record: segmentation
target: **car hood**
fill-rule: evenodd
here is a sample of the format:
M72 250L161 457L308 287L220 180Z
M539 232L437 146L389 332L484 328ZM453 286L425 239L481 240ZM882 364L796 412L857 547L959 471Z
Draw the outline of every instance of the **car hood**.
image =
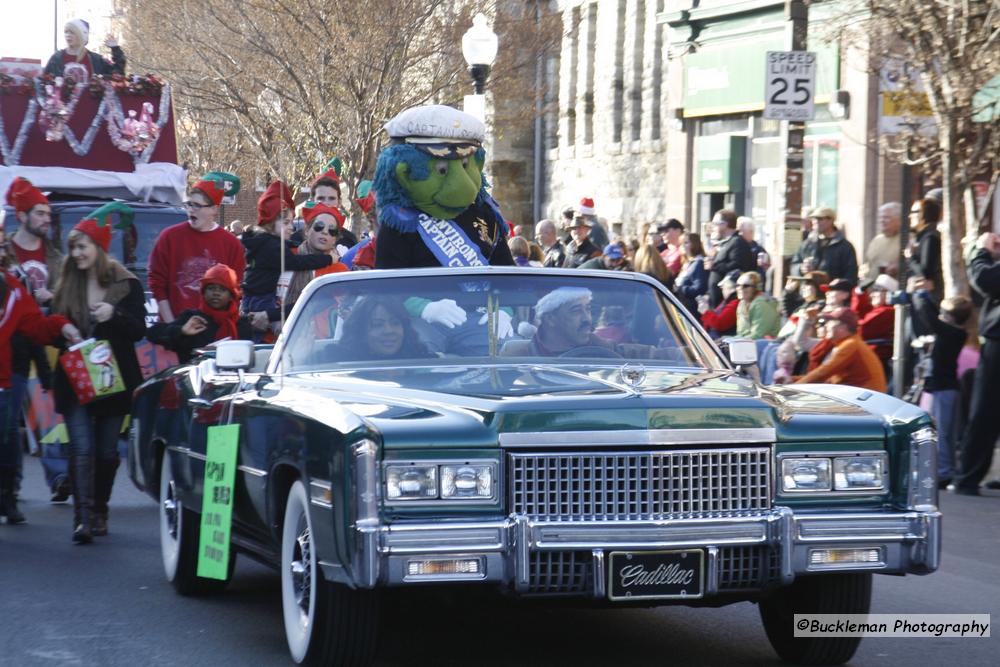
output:
M786 441L849 440L884 440L887 426L886 418L864 408L864 390L827 396L819 385L805 389L762 387L729 370L563 365L422 366L387 369L354 369L296 375L293 381L314 396L327 394L380 433L387 448L439 446L496 447L505 433L541 433L571 431L617 431L657 429L722 429L773 428L777 439Z

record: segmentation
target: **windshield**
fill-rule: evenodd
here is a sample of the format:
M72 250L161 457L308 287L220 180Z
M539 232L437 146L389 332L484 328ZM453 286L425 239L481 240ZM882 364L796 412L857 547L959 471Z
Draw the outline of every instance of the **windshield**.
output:
M560 274L484 275L442 275L334 281L313 290L291 324L282 353L282 369L286 372L328 370L357 365L448 365L462 358L464 363L553 363L621 363L625 361L685 368L725 368L724 362L702 333L680 313L678 306L647 283L631 280Z

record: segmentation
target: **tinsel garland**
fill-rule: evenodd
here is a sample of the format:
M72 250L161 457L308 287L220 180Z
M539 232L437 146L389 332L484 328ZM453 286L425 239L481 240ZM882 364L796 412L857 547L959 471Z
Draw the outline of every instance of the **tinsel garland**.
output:
M64 130L64 138L75 154L82 157L91 150L101 123L110 112L115 122L108 122L110 134L124 124L124 113L113 86L108 86L105 90L95 115L80 140L67 124ZM0 112L0 150L5 166L15 166L19 164L28 135L38 119L39 109L43 108L45 79L35 79L35 93L29 101L17 135L12 144L8 142L2 114ZM170 112L170 86L164 83L160 91L161 95L156 125L161 131L169 120ZM148 162L158 142L158 138L149 144L141 154L133 157L134 164L144 164ZM71 112L75 110L79 96L74 96ZM0 106L4 96L0 95ZM117 128L111 129L114 124Z
M122 140L121 130L125 122L125 114L117 97L109 84L105 84L106 90L104 99L108 104L108 134L114 146L119 147ZM161 131L169 119L170 109L170 85L164 84L161 90L161 97L155 126ZM158 141L158 134L139 155L133 156L135 164L143 164L147 163ZM127 152L129 150L118 148Z
M14 166L18 165L30 130L36 117L37 103L33 98L28 103L25 115L22 121L18 132L12 145L8 143L6 129L3 120L2 112L0 114L0 151L5 165Z

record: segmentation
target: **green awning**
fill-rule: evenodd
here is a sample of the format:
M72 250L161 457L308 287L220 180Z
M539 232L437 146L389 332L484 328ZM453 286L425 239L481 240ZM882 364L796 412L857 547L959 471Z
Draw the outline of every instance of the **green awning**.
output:
M974 112L973 121L983 123L992 122L1000 118L1000 74L997 74L981 88L977 92L973 98L973 108Z

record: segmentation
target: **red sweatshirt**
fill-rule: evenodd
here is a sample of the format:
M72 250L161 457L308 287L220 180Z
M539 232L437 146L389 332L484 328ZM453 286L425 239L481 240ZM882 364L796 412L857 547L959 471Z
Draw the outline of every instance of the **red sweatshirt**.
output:
M0 306L1 310L0 315L0 389L10 388L11 372L11 338L15 332L40 345L50 344L60 336L61 329L70 321L61 315L44 316L35 301L18 281L5 271L2 271L8 290L7 298Z
M221 227L208 232L197 231L187 222L182 222L166 229L160 234L150 255L148 279L149 288L157 302L167 300L175 316L184 311L198 308L200 301L200 280L208 269L219 263L227 265L236 272L238 281L242 281L245 268L245 258L243 246L233 234Z

